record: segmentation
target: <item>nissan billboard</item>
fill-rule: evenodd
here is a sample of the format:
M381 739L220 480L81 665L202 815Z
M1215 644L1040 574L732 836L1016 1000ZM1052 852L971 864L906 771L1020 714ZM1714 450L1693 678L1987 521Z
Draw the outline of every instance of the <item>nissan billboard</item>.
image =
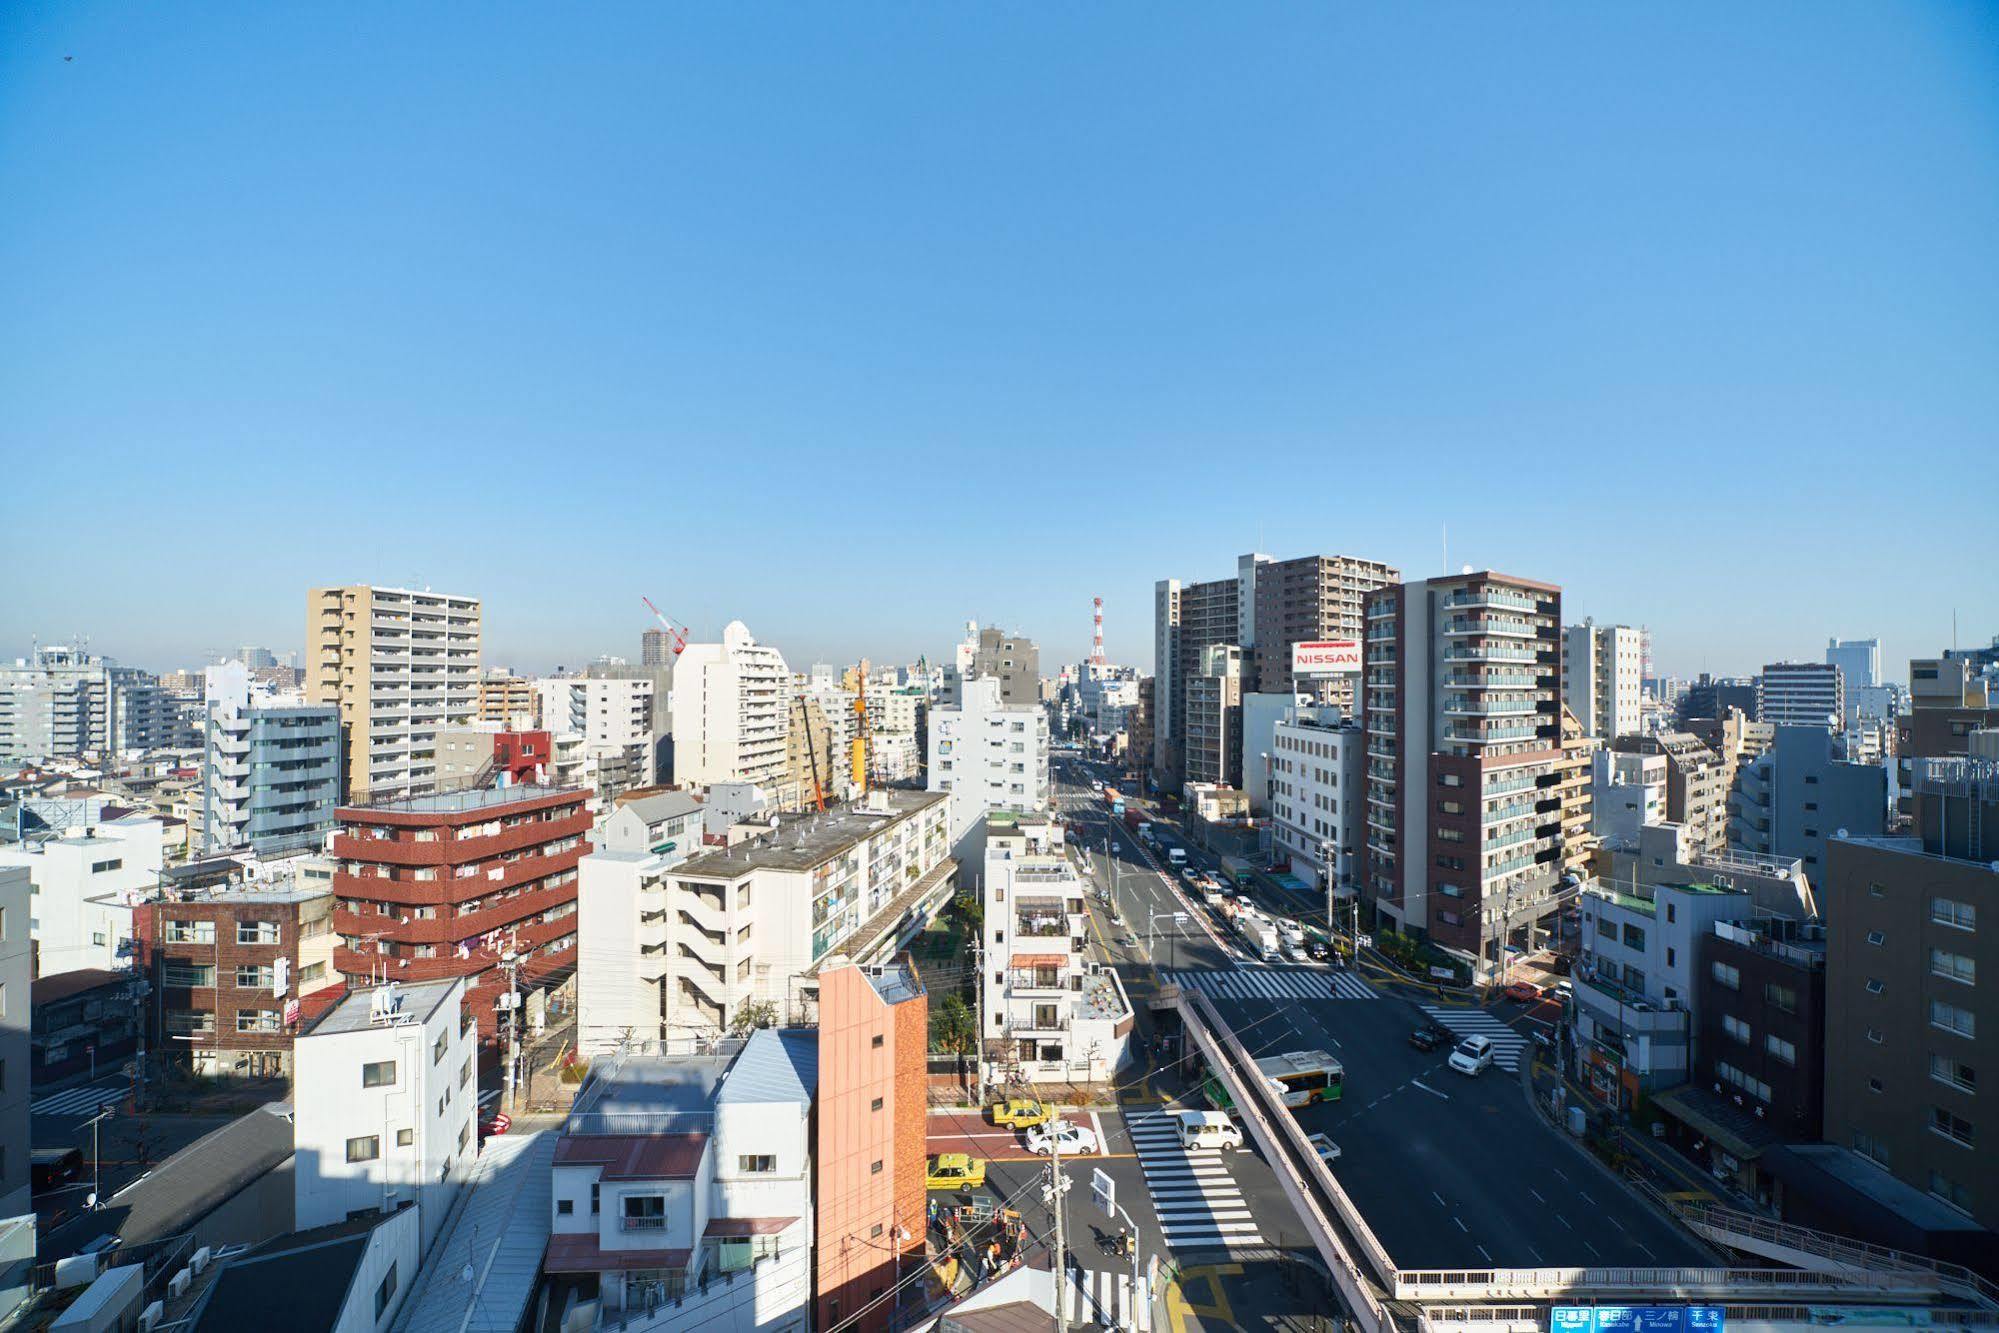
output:
M1293 643L1292 649L1292 669L1294 677L1324 676L1359 673L1362 669L1362 652L1360 642L1357 638Z

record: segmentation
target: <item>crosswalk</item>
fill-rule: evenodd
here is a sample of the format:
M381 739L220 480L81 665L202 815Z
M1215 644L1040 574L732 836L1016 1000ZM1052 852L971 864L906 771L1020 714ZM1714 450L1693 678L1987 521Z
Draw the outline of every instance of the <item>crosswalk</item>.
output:
M1139 1304L1133 1293L1133 1279L1130 1272L1093 1271L1071 1268L1066 1286L1068 1301L1067 1317L1071 1323L1079 1326L1122 1329L1134 1327Z
M127 1096L129 1089L123 1085L107 1087L92 1084L65 1089L31 1102L31 1114L36 1115L66 1115L81 1119L93 1116L105 1107L117 1104Z
M1494 1064L1509 1071L1517 1071L1523 1050L1529 1046L1529 1039L1520 1035L1498 1018L1481 1009L1454 1008L1424 1005L1422 1009L1425 1014L1460 1038L1472 1035L1486 1036L1494 1045Z
M1215 998L1242 999L1302 999L1309 1000L1342 999L1371 1000L1381 998L1378 992L1358 976L1346 971L1304 968L1251 967L1231 969L1165 971L1167 981Z
M1126 1125L1145 1178L1164 1244L1170 1247L1209 1248L1220 1246L1260 1246L1261 1234L1242 1194L1217 1151L1188 1151L1181 1146L1178 1119L1160 1109L1128 1115Z

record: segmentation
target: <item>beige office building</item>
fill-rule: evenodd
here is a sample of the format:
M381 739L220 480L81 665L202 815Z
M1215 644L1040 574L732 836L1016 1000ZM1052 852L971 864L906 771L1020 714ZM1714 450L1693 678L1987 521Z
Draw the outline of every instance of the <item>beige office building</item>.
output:
M420 793L433 789L437 779L436 739L439 728L467 721L477 715L481 645L481 603L476 599L426 591L354 585L311 589L308 601L306 688L309 701L339 706L343 733L343 778L348 802L386 795Z

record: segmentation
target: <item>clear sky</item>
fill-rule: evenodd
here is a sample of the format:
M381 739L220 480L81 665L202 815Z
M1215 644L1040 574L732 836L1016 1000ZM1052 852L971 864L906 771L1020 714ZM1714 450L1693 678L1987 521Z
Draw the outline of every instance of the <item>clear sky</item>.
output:
M1091 595L1104 596L1112 656L1149 661L1152 581L1224 575L1238 552L1365 554L1426 575L1464 562L1564 584L1571 613L1651 625L1664 671L1733 670L1822 651L1826 635L1881 636L1892 676L1914 655L1999 630L1999 7L1983 4L648 4L148 4L21 0L0 7L0 653L81 632L118 658L165 668L244 643L299 647L310 584L421 583L486 599L488 659L535 669L636 650L645 593L705 635L738 617L797 662L942 652L968 616L1038 637L1047 664L1086 650Z

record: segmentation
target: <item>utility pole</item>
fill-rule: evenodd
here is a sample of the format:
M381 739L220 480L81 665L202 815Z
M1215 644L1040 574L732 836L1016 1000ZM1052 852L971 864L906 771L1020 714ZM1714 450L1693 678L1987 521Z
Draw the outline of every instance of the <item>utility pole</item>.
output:
M1067 1307L1069 1278L1064 1224L1065 1208L1065 1195L1060 1167L1060 1138L1059 1122L1050 1125L1051 1187L1053 1194L1056 1284L1055 1305L1055 1333L1068 1333Z
M983 944L985 928L982 875L975 875L975 884L981 907L978 930L973 942L973 952L977 982L975 990L975 1020L977 1028L974 1045L974 1062L978 1096L983 1104L986 1095L987 1069L985 1054L986 1026L986 996L983 974L985 955Z
M520 999L518 987L519 956L516 950L516 937L511 933L501 957L500 965L507 973L508 985L504 1007L506 1012L508 1035L508 1051L504 1082L506 1110L510 1116L518 1112L516 1095L520 1054Z

